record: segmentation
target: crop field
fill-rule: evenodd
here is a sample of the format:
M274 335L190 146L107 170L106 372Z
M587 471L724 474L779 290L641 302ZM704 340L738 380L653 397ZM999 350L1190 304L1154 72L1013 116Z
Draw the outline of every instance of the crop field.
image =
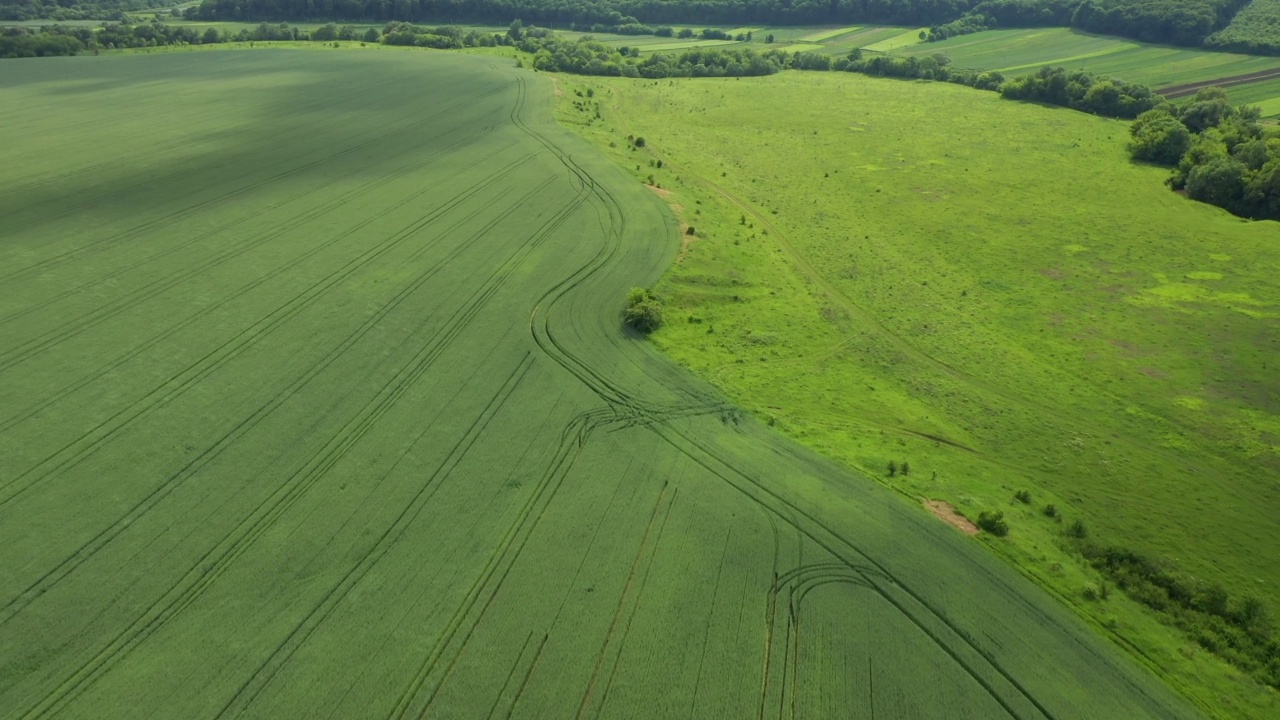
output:
M999 70L1007 75L1027 74L1047 65L1083 69L1150 86L1156 89L1280 68L1280 58L1256 56L1145 44L1113 37L1089 34L1065 28L1040 29L996 30L955 37L939 42L922 44L910 50L911 54L945 53L957 66L985 70ZM1228 89L1229 95L1237 102L1258 102L1257 92L1247 84Z
M807 42L818 42L831 40L841 36L850 34L862 28L858 26L852 26L846 27L821 30L801 37L800 40Z
M1010 535L986 543L1151 664L1206 711L1219 718L1274 718L1280 710L1277 696L1155 618L1118 591L1099 599L1105 580L1081 561L1065 532L1078 519L1093 541L1139 552L1240 597L1255 596L1273 607L1280 594L1280 526L1273 509L1280 504L1280 394L1272 367L1280 338L1280 225L1249 222L1172 194L1162 183L1168 171L1127 161L1127 124L1061 109L1014 102L955 85L793 71L763 78L648 83L573 78L605 110L602 120L583 121L577 107L562 107L561 117L639 178L656 182L693 236L658 290L677 320L653 335L654 344L783 433L912 497L947 501L971 521L984 511L1004 511ZM627 134L646 137L644 151L621 151ZM889 463L910 463L910 475L887 473ZM776 122L777 107L788 108L787 123ZM1013 499L1027 489L1029 504Z
M921 42L919 35L922 31L927 31L929 28L914 28L888 38L863 46L867 50L878 52L889 52L920 44Z
M0 81L0 477L0 716L7 718L718 717L1184 718L1196 713L1050 597L971 541L870 479L840 469L751 418L619 326L626 289L655 282L679 251L675 220L655 195L552 120L553 83L500 58L443 53L263 50L12 61Z

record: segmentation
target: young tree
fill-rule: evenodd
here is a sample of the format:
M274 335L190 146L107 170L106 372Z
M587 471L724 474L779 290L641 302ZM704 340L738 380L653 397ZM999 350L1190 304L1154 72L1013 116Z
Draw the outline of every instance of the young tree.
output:
M624 322L639 331L648 334L658 329L663 324L663 312L660 300L651 290L640 288L634 288L629 292L624 315Z

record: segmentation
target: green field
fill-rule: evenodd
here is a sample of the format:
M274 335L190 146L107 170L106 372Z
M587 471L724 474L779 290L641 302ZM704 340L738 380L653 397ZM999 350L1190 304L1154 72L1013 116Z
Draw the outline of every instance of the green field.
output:
M0 409L0 715L6 718L264 717L722 717L1177 718L1195 713L1046 594L983 549L872 480L838 468L746 416L620 326L626 289L655 282L678 252L675 221L657 197L551 121L552 83L501 58L444 53L259 49L12 61L0 77Z
M1098 600L1099 579L1064 537L1067 524L1082 519L1093 540L1142 552L1205 582L1221 583L1234 598L1255 596L1280 612L1279 522L1280 402L1272 363L1280 340L1280 229L1275 222L1250 223L1168 192L1166 170L1128 162L1126 123L1011 101L969 88L829 73L788 72L764 78L646 83L575 78L605 110L603 120L583 122L580 110L566 105L561 116L640 178L651 176L695 235L659 288L676 319L653 337L664 352L709 380L734 400L796 440L890 485L908 497L947 500L972 521L984 510L1003 510L1011 526L1009 538L986 543L1149 663L1205 710L1219 718L1274 718L1280 710L1277 697L1118 593ZM621 152L628 134L647 138L644 152ZM910 475L886 476L889 461L911 465ZM1042 514L1046 503L1058 507L1062 523ZM1018 489L1031 492L1030 506L1012 499Z
M800 40L807 42L818 42L831 40L837 37L853 33L853 32L862 29L858 26L852 26L848 27L844 27L820 30L801 37Z
M893 36L864 46L868 50L878 52L889 52L921 44L920 33L929 29L927 28L914 28Z

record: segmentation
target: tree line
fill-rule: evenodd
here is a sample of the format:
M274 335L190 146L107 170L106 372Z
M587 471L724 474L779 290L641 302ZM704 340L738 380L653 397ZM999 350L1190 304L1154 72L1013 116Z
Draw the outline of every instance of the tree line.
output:
M1248 0L683 0L674 3L669 0L203 0L182 10L187 20L254 22L338 20L505 24L515 17L551 27L633 26L642 25L657 27L673 24L745 24L798 25L872 23L931 26L925 37L935 40L994 27L1070 26L1094 32L1126 36L1145 41L1194 46L1227 25ZM166 0L87 0L77 5L68 0L0 0L0 18L13 19L103 17L108 13L152 7Z
M1251 0L984 0L956 19L932 26L926 34L926 40L939 41L951 37L999 27L1033 27L1066 26L1097 33L1124 36L1147 42L1192 46L1216 47L1208 38L1217 31L1228 26L1237 12L1249 4Z
M212 27L201 30L194 28L153 22L144 24L106 23L99 27L53 25L39 28L11 27L0 30L0 58L23 58L68 55L105 50L262 41L320 41L357 40L378 43L384 37L375 27L361 32L349 25L328 24L309 32L285 23L273 24L262 23L255 28L226 33Z
M0 21L22 21L48 19L60 21L94 19L124 21L126 12L139 12L165 8L173 4L172 0L62 0L0 0Z

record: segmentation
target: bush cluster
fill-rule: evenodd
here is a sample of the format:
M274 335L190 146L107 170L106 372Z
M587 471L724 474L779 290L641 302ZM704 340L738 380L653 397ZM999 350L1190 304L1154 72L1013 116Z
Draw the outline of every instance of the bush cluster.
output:
M1004 512L998 511L981 511L976 524L981 529L989 533L998 537L1007 536L1009 529L1004 517Z
M1135 159L1171 166L1175 168L1168 182L1174 190L1185 190L1187 197L1216 205L1242 217L1280 220L1280 133L1266 133L1258 121L1257 108L1232 107L1221 88L1208 88L1200 91L1189 101L1179 106L1164 104L1139 116L1130 128L1129 153Z
M1149 558L1126 549L1081 542L1078 548L1092 566L1110 578L1119 589L1135 600L1167 617L1201 646L1263 682L1280 688L1280 642L1275 635L1275 628L1266 605L1259 598L1249 597L1234 599L1219 585L1192 580Z
M1068 71L1060 67L1045 67L1033 74L1009 80L1000 86L1001 95L1006 98L1048 103L1108 117L1132 119L1160 104L1163 100L1147 87L1100 76L1081 70Z

